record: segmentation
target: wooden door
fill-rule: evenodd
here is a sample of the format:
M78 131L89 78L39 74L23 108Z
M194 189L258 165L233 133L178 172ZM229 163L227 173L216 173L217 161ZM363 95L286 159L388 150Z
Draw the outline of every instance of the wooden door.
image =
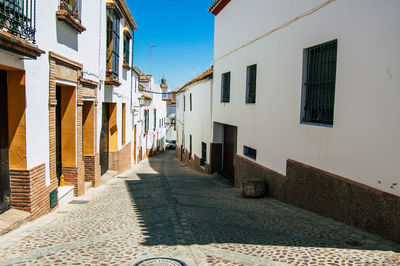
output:
M7 89L8 91L7 82L7 72L3 70L0 70L0 214L10 209L11 207L11 193L9 173L9 154L8 131L8 110Z
M236 148L237 134L237 127L226 125L224 125L224 143L223 147L224 151L223 152L223 167L222 172L223 176L234 182L234 155L235 157L237 146Z
M109 168L109 117L110 119L109 112L109 104L107 103L103 103L102 106L102 125L100 139L100 157L101 175L103 175Z
M134 164L138 163L137 162L136 157L137 141L136 143L137 135L137 125L134 125L134 152L133 150L134 154Z

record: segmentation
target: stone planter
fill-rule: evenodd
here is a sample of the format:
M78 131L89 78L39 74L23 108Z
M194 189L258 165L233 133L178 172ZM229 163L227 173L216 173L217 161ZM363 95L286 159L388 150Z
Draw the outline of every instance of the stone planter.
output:
M241 196L243 197L254 198L263 197L265 194L265 184L263 180L259 179L248 179L250 180L245 180L241 182L240 190L241 192Z

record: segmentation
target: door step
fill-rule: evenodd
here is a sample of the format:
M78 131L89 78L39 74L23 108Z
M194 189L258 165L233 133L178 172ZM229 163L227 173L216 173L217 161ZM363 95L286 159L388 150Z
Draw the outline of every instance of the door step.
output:
M59 204L67 203L71 201L74 197L74 186L65 186L61 187L58 187L58 200Z
M1 235L10 231L18 227L23 223L26 221L30 220L32 214L28 212L23 211L14 209L10 209L0 215L0 235Z

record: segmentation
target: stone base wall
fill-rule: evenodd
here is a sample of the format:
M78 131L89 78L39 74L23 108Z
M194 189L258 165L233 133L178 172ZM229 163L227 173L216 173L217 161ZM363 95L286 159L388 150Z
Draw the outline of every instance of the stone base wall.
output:
M84 170L77 167L62 167L62 173L64 176L65 181L67 185L70 184L74 186L74 196L79 196L83 195L85 191L85 187ZM85 166L81 167L84 168L84 167Z
M18 170L10 169L11 195L11 203L13 208L25 211L32 213L32 218L37 218L49 212L50 210L50 200L49 198L50 192L57 188L57 182L53 182L47 187L45 183L45 163L28 170Z
M131 168L131 144L130 142L124 146L119 152L119 159L118 157L119 163L119 172L122 172Z
M92 182L92 187L96 187L100 185L101 172L100 161L100 156L101 155L97 154L94 156L84 156L85 172L85 182Z
M113 170L115 171L122 172L126 170L131 168L131 143L129 143L124 146L123 146L121 150L116 152L109 152L109 170Z
M285 176L278 173L265 167L250 160L242 156L235 154L235 176L234 178L235 186L239 187L242 181L250 179L257 178L264 180L266 184L266 194L270 196L278 199L284 202L285 198L285 192L286 180Z
M210 170L210 166L207 162L205 165L206 166L200 166L200 158L194 154L190 157L189 151L185 149L184 152L183 158L183 162L191 168L201 173L207 174L211 174ZM180 154L178 155L180 156ZM180 157L178 158L180 159Z
M348 224L362 228L370 232L382 235L393 240L400 242L400 197L395 196L339 176L324 171L292 160L287 160L287 168L286 201L291 204L303 208Z
M359 227L373 233L378 234L393 240L400 242L400 197L395 196L353 181L307 165L291 160L287 160L286 176L280 174L239 155L235 155L235 185L239 186L241 181L254 178L260 178L265 180L269 196L288 203L297 206L351 225Z
M176 154L176 158L179 160L181 160L181 147L180 146L176 146L175 152Z

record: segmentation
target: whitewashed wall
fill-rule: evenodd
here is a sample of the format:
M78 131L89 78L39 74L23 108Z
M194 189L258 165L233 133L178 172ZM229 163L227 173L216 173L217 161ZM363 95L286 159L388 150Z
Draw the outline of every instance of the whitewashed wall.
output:
M230 2L215 18L215 53L213 107L213 121L238 126L238 153L242 154L244 145L257 149L257 162L285 175L286 160L290 158L396 195L400 196L400 186L390 187L392 183L399 183L400 175L397 167L400 156L400 103L400 55L399 51L400 35L400 2L396 0L379 1L369 0L338 0L326 6L320 10L285 27L252 44L224 57L228 52L277 27L326 1L307 0L301 1L291 0L279 1L253 0L250 6L246 0L236 0ZM334 118L333 128L300 124L300 119L303 61L303 49L329 41L334 39L338 39L337 67ZM245 104L246 66L257 63L257 87L256 104ZM221 103L221 73L231 71L231 103Z
M102 15L105 11L105 0L90 0L82 2L82 24L88 29L81 34L77 34L62 22L58 21L56 17L59 2L50 0L48 4L38 1L36 7L36 43L40 49L46 52L35 60L25 59L21 56L1 50L0 55L1 64L25 70L26 78L26 132L27 168L29 169L42 163L46 163L46 183L49 184L49 135L48 130L49 126L48 111L49 83L49 63L48 52L51 51L83 64L84 66L84 77L95 81L99 81L99 71L102 59L100 58L105 58L105 52L99 56L102 35L100 26Z
M182 129L184 129L185 147L189 152L190 146L190 135L192 135L192 156L196 155L198 158L202 158L202 142L206 143L207 147L207 162L210 162L210 146L212 130L211 115L211 96L212 80L208 79L206 80L199 81L187 87L184 92L178 94L177 107L178 125L177 129L179 137L177 142L177 146L182 144ZM183 105L184 101L182 96L186 95L186 109L183 113ZM192 96L192 111L190 111L190 93ZM182 127L182 121L184 126Z

